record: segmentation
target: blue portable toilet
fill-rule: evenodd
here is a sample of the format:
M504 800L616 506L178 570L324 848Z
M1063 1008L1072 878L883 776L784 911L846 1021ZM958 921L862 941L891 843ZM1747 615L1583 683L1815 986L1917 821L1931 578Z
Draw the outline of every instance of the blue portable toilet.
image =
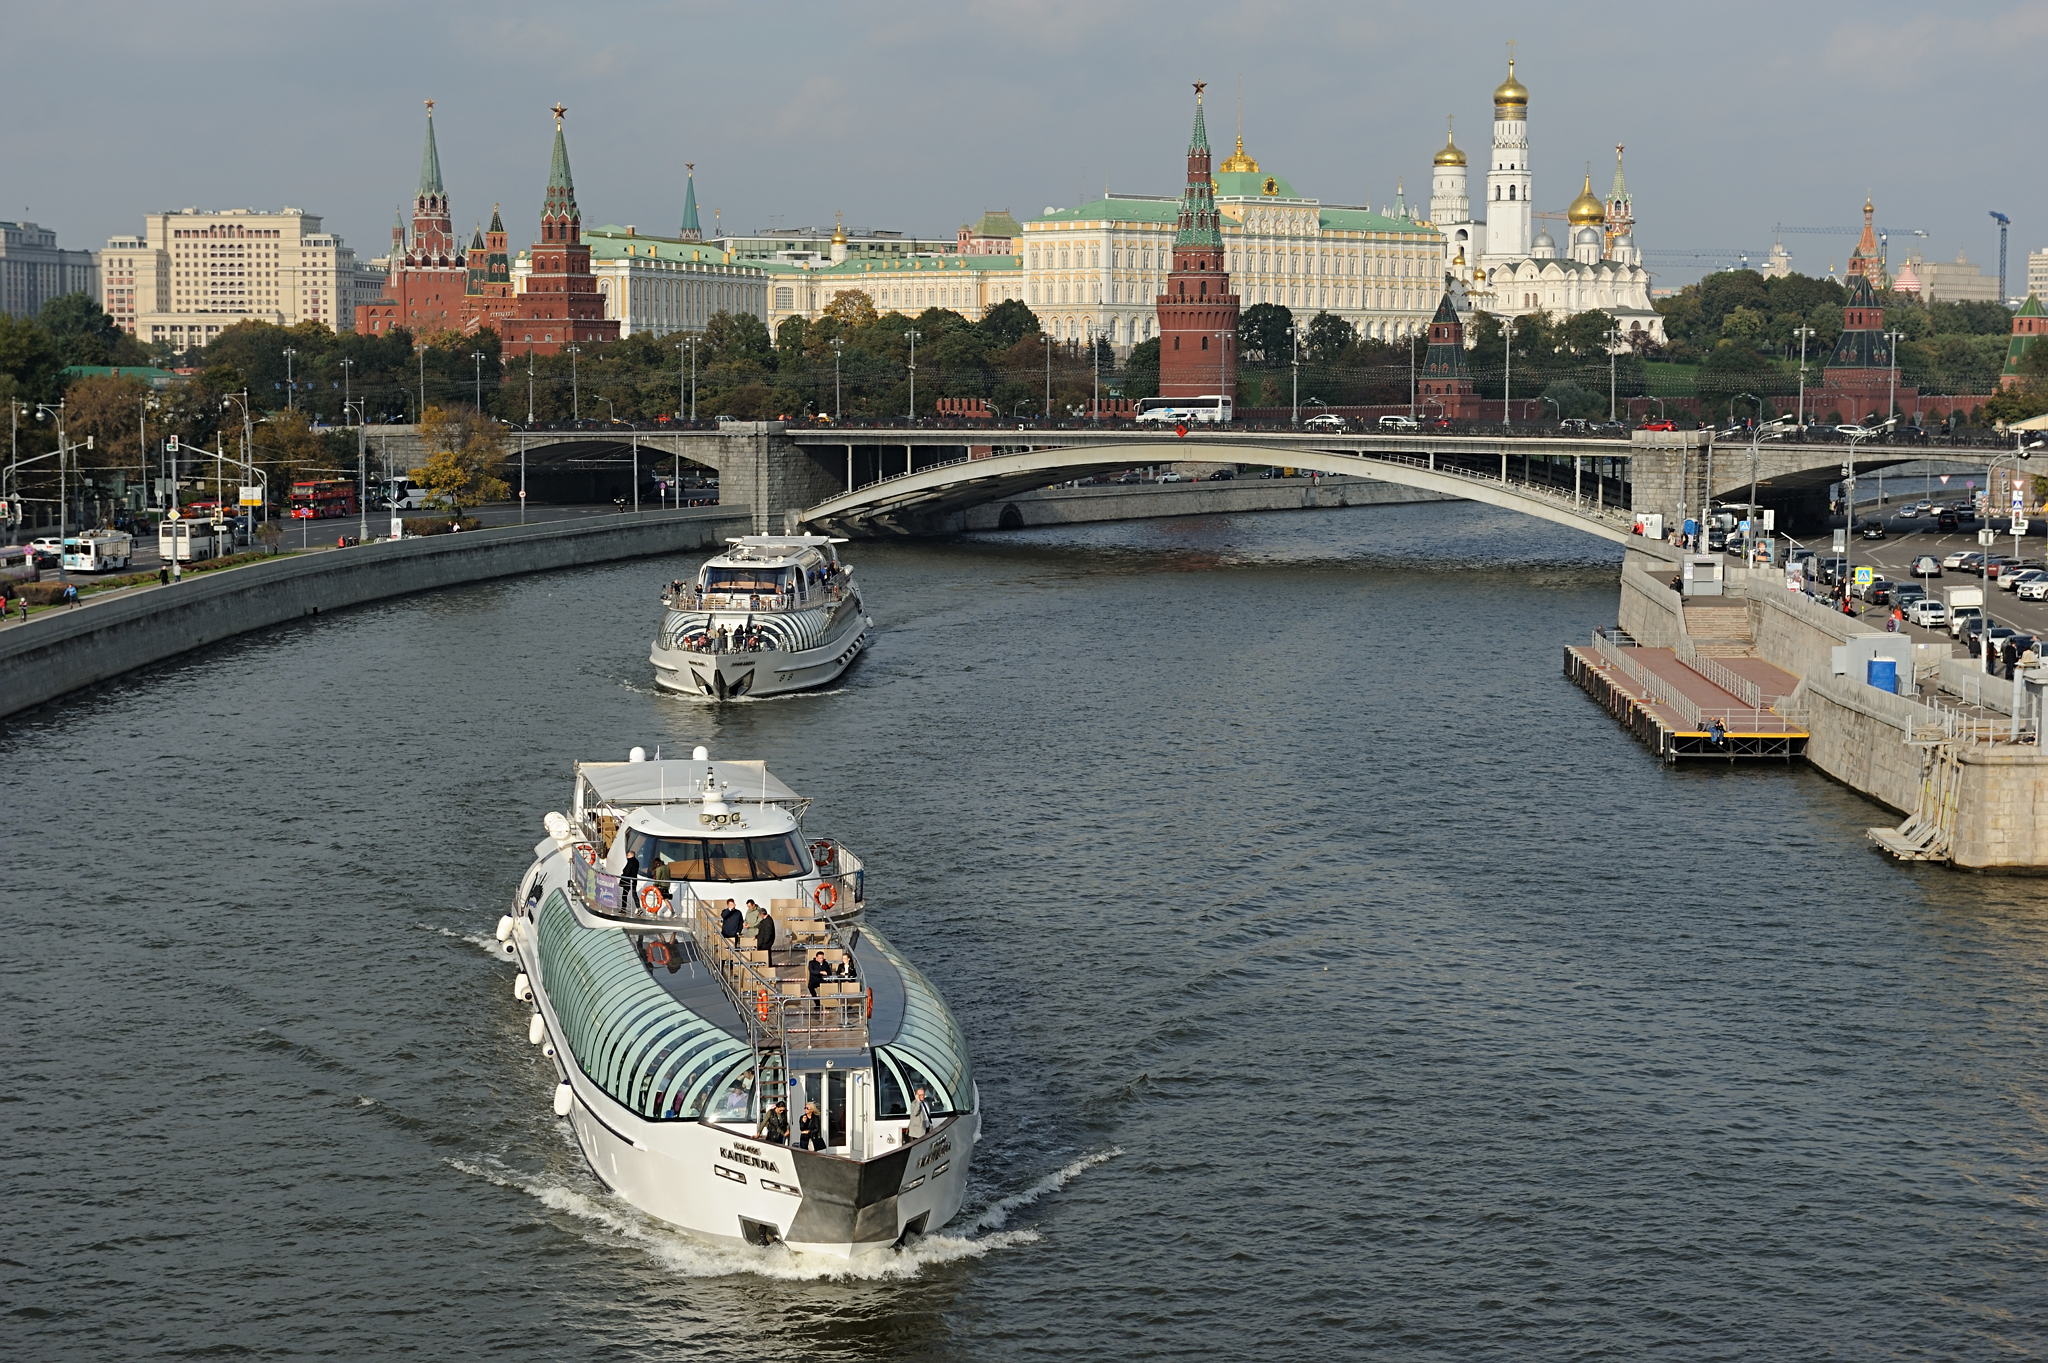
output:
M1897 694L1897 673L1898 665L1895 660L1886 658L1871 658L1867 664L1867 684L1892 694Z

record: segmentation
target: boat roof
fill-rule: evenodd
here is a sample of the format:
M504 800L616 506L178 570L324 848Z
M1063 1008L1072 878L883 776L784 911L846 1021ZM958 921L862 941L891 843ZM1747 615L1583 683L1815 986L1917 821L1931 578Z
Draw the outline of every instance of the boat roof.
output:
M776 562L795 558L807 550L826 552L832 545L848 542L843 538L820 535L792 534L785 535L731 537L728 541L730 548L714 556L709 562L716 564Z
M638 761L577 762L577 772L600 802L618 805L700 802L706 766L711 767L717 780L731 788L724 795L728 801L781 803L799 801L803 798L767 770L764 761L711 761L676 759Z

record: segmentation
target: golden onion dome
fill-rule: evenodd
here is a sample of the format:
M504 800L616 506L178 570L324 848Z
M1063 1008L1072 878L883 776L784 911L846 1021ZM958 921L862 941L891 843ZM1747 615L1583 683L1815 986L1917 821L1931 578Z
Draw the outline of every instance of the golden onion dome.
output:
M1508 77L1494 92L1494 100L1497 110L1510 107L1526 109L1528 101L1528 91L1514 76L1514 61L1511 57L1509 64Z
M1582 194L1570 204L1567 215L1569 223L1574 226L1604 224L1605 210L1601 201L1591 193L1589 174Z
M1222 173L1259 173L1260 165L1245 153L1241 133L1236 140L1236 149L1234 154L1223 161L1217 169Z
M1447 134L1446 145L1434 156L1435 166L1464 166L1468 163L1465 154L1457 148L1451 136Z

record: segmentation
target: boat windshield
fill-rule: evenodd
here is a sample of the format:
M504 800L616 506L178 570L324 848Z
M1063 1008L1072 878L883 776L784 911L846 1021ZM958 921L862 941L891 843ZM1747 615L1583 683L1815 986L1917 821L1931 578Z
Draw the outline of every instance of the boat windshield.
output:
M701 585L703 592L714 594L781 594L790 590L793 583L793 574L790 570L750 566L734 567L707 567L703 569Z
M707 839L660 837L629 829L627 851L638 859L643 874L654 880L721 881L789 880L805 874L806 866L794 833L749 838Z

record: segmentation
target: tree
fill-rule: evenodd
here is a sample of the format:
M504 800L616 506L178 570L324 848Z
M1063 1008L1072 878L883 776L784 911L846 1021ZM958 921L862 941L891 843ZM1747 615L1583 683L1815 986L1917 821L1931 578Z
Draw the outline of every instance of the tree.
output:
M66 364L96 366L115 364L143 364L147 350L120 330L94 299L82 291L53 297L44 303L37 320L55 343Z
M409 475L439 505L457 517L470 505L507 498L510 488L501 476L504 455L500 425L476 414L451 413L447 408L429 407L422 414L419 433L429 452L425 465L411 470Z
M985 313L978 326L988 348L992 350L1007 350L1023 338L1036 335L1042 330L1040 321L1029 307L1020 300L1006 300L996 304Z
M0 375L12 381L13 395L17 400L31 402L53 397L55 380L65 362L54 340L46 330L31 319L0 314Z
M1245 364L1270 365L1290 362L1292 357L1291 329L1294 321L1292 312L1284 305L1261 303L1244 310L1240 315L1238 334L1239 358Z
M1319 363L1333 363L1357 340L1357 330L1352 324L1330 313L1320 311L1310 322L1303 340L1303 353Z
M797 316L791 316L783 320L776 329L775 344L778 351L793 355L803 352L805 345L807 324L804 318Z
M872 325L879 316L871 297L862 290L848 290L835 295L824 309L824 316L837 322L849 329L857 329Z
M1132 347L1124 362L1119 383L1124 398L1135 402L1158 395L1160 364L1160 340L1156 336Z
M135 377L91 376L71 383L65 393L67 438L74 442L92 436L93 450L82 453L81 463L89 467L112 468L122 466L133 469L147 462L140 446L142 412L153 396L147 384Z

